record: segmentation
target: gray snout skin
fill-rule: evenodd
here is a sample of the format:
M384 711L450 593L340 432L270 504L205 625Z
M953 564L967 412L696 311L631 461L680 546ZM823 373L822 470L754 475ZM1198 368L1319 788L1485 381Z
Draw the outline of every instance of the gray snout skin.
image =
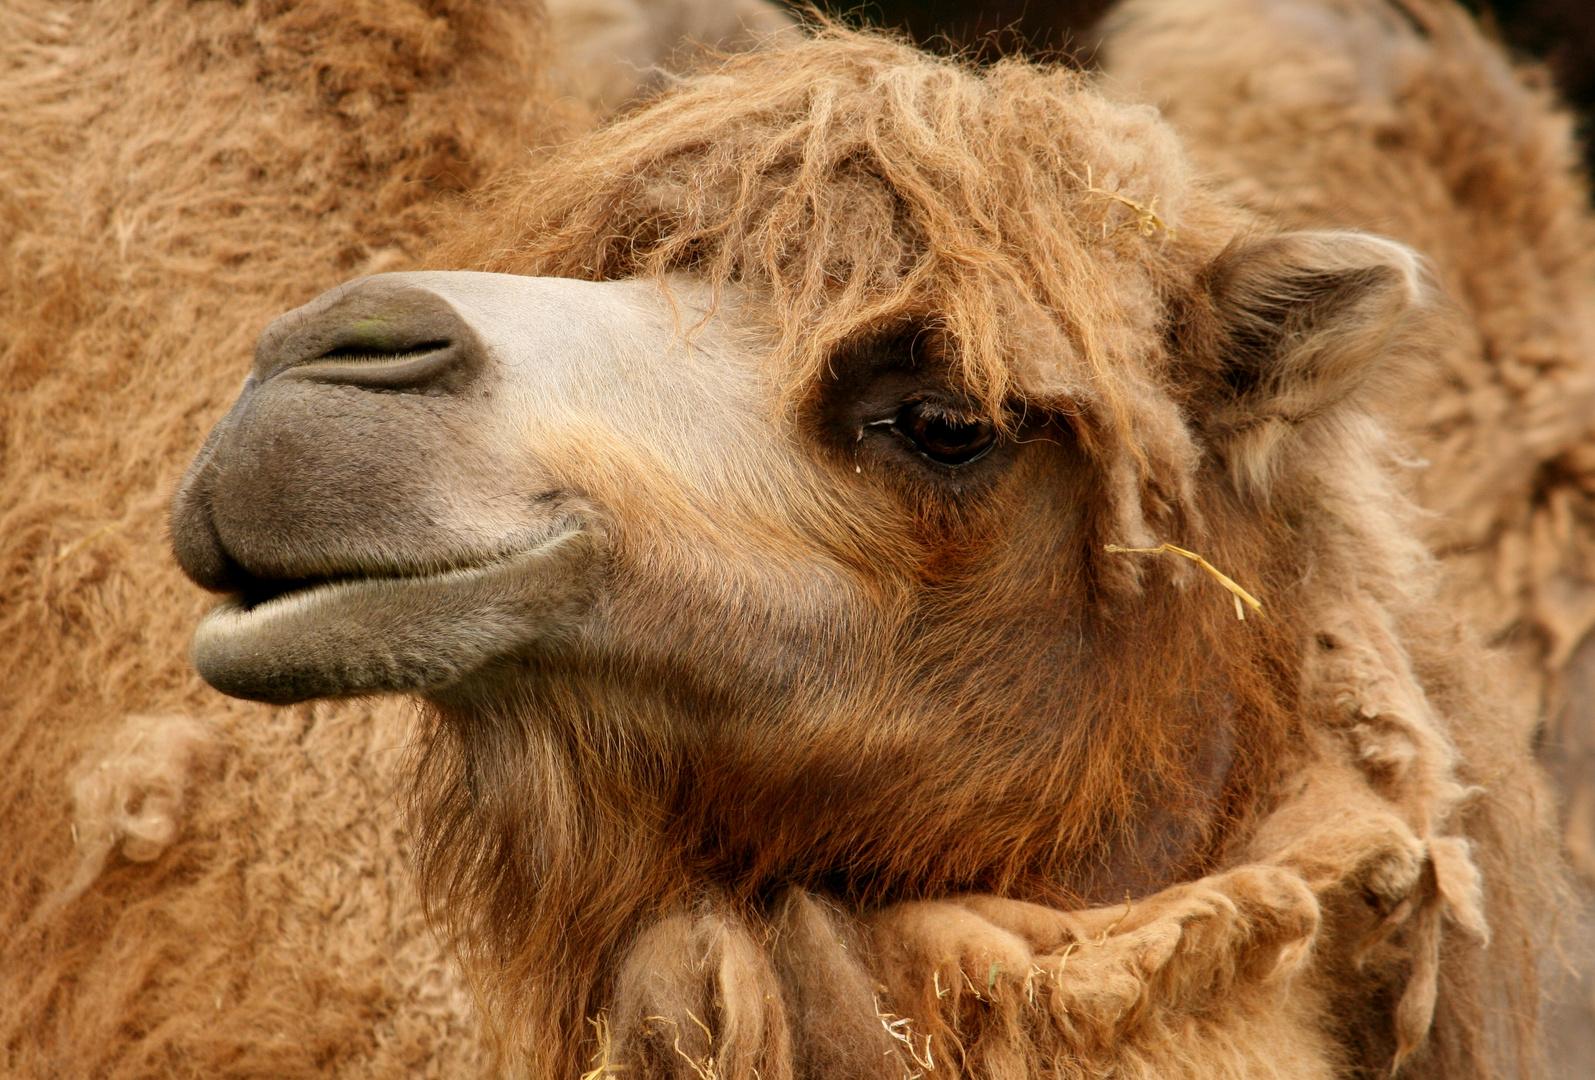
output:
M192 642L192 662L210 684L229 695L281 704L325 696L437 689L456 685L497 658L571 638L594 602L607 548L594 514L577 499L504 498L504 492L545 491L551 486L505 449L492 413L505 365L461 313L455 297L554 325L571 297L595 285L481 274L395 274L355 280L274 321L261 336L252 371L235 405L215 427L181 483L172 510L171 537L178 563L199 586L230 595L200 623ZM549 334L549 349L559 350L558 333Z

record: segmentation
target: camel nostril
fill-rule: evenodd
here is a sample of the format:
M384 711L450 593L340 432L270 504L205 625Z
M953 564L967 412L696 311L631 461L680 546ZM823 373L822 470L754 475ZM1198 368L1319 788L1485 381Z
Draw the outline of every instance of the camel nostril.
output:
M408 275L380 275L356 281L276 320L262 335L256 351L255 373L258 380L285 379L400 393L449 394L458 392L482 366L483 351L477 339L449 303L431 291L407 281Z
M447 349L453 344L446 340L421 342L414 346L383 349L377 346L345 345L337 347L317 358L315 362L341 361L363 363L387 361L395 359L416 357Z
M448 376L455 373L461 357L455 341L435 340L412 345L383 348L367 343L342 345L294 365L281 374L286 377L316 382L356 386L373 390L424 392L447 392L453 388Z

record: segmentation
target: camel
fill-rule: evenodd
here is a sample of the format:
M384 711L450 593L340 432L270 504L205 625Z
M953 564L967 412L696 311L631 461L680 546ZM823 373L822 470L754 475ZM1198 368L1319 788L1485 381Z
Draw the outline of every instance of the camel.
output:
M349 273L403 266L438 228L430 214L527 143L549 138L534 71L510 61L536 46L516 7L494 8L487 29L459 11L430 24L404 5L364 10L303 5L294 13L200 9L222 33L187 34L174 7L146 13L137 39L114 8L71 19L16 5L6 12L5 185L5 422L7 467L4 641L10 666L31 676L6 689L7 835L28 838L13 850L5 897L9 923L3 1001L7 1071L23 1074L463 1074L477 1065L477 1030L449 964L421 930L387 800L397 744L408 738L404 708L361 703L266 711L204 694L176 658L198 606L161 557L163 488L225 401L256 322ZM307 66L311 34L345 26L344 47ZM285 108L304 140L289 146L254 112ZM181 117L210 118L173 153L161 132L182 132ZM81 329L66 344L45 333L68 321ZM227 81L227 64L272 78ZM333 77L330 92L318 94L306 71ZM164 79L134 78L155 58ZM513 120L512 102L534 106L530 119ZM477 99L480 85L513 91Z
M192 622L205 610L170 559L165 507L185 464L237 388L237 364L269 318L351 275L411 265L487 179L589 123L590 103L563 101L551 83L545 15L535 0L248 3L64 4L25 0L0 9L0 657L9 675L0 691L5 876L0 891L0 1072L9 1077L471 1076L488 1067L468 988L424 923L408 869L408 838L394 800L415 717L402 701L269 709L226 699L205 687L184 659Z
M189 577L226 598L197 624L191 656L207 682L231 695L283 705L346 695L409 693L423 704L413 823L419 883L511 1061L530 1075L1144 1077L1535 1074L1536 978L1559 885L1553 828L1522 702L1495 687L1515 661L1487 651L1459 611L1405 491L1472 499L1410 479L1409 442L1426 437L1441 476L1512 464L1446 441L1418 407L1490 342L1511 340L1513 304L1536 305L1581 333L1580 214L1563 131L1451 9L1414 1L1304 0L1282 6L1315 32L1297 41L1362 92L1310 103L1370 159L1342 177L1384 215L1315 219L1240 172L1204 178L1173 125L1084 75L1007 61L982 72L841 29L723 62L509 180L414 271L356 278L271 323L240 394L194 460L173 501L173 551ZM1363 231L1370 224L1464 221L1539 272L1516 277L1424 246ZM1180 5L1134 4L1115 47L1121 80L1182 29ZM1528 134L1484 185L1447 184L1498 120ZM1551 399L1584 392L1576 356L1550 350ZM1277 24L1214 24L1267 59ZM1545 202L1533 215L1493 195L1512 179ZM1257 94L1260 132L1279 103ZM1280 157L1260 140L1240 160Z

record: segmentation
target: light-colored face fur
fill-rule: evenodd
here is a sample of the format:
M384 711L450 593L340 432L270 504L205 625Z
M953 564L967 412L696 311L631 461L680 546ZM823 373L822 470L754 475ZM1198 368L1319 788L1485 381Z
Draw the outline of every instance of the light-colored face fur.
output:
M486 693L535 656L571 653L644 667L683 663L688 638L714 637L721 660L699 674L713 682L764 678L784 661L746 638L752 619L811 648L839 639L861 646L860 620L882 622L902 588L889 554L871 575L860 572L863 533L888 549L896 538L879 489L858 505L865 463L881 474L881 442L906 459L913 451L889 429L900 402L874 402L841 454L824 452L782 408L777 381L761 362L756 332L739 326L734 297L705 319L708 297L688 280L598 283L465 272L421 272L360 279L280 318L263 336L254 370L232 412L219 424L185 481L174 515L178 556L198 581L237 593L199 626L193 656L203 675L229 693L278 702L352 693L419 691L456 700ZM688 613L719 607L708 629Z

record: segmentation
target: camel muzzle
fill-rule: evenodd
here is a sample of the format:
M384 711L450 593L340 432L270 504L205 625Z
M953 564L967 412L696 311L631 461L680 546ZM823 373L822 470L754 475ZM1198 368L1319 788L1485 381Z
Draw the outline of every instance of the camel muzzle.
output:
M171 522L172 549L193 581L228 597L201 622L191 648L195 665L210 684L232 695L277 703L356 693L433 690L457 685L493 662L571 636L595 598L608 543L590 507L565 495L527 459L508 460L496 409L505 396L503 350L489 349L433 275L392 275L356 280L276 319L259 339L254 366L237 400L210 435L175 494ZM568 350L550 333L547 358L529 360L533 368L558 369ZM522 309L496 294L488 309L509 319Z

